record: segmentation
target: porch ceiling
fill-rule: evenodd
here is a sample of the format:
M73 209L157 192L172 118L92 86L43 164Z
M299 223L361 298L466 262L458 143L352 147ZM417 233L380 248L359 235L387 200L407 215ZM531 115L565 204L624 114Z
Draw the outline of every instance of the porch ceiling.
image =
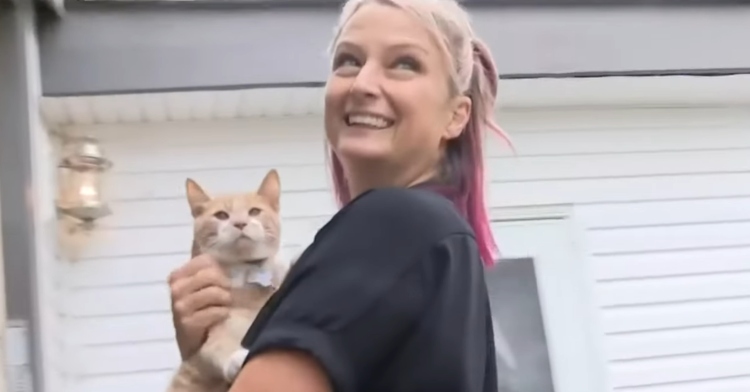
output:
M67 97L47 97L42 100L41 111L49 129L57 129L71 125L87 125L101 123L142 123L172 121L198 121L258 117L322 115L323 88L303 87L156 93ZM518 110L533 108L571 108L596 106L639 107L670 107L746 105L750 111L750 75L709 77L683 76L538 79L505 80L500 83L499 109Z
M460 0L466 7L483 6L512 7L577 6L597 7L616 6L675 6L679 7L701 5L712 6L735 5L745 5L750 4L750 0ZM346 0L187 0L192 3L219 4L249 4L271 8L305 7L316 6L341 6ZM185 2L186 0L65 0L66 3L74 5L83 2L106 3L152 3L156 1L169 2Z
M325 52L338 12L336 7L289 8L281 9L249 7L240 2L227 3L198 0L178 2L81 2L60 18L42 18L39 33L44 96L55 96L133 93L137 92L203 90L291 86L321 86L329 69ZM565 74L588 75L688 73L731 73L750 72L750 51L743 50L750 32L750 7L477 7L469 7L478 34L485 39L495 55L502 77L534 77Z

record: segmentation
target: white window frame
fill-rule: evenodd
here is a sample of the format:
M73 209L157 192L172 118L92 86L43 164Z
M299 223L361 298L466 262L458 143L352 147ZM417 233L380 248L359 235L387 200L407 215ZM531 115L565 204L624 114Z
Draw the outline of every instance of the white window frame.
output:
M604 351L604 336L600 321L601 315L595 296L593 276L584 241L586 231L575 223L573 206L559 205L551 206L508 208L497 208L489 211L493 226L502 225L508 229L508 237L504 244L502 236L495 236L503 258L533 258L546 337L555 392L598 392L611 391L606 358ZM530 236L528 232L524 235L521 231L532 231L531 236L539 235L539 242L524 240ZM512 230L517 230L521 238L512 239Z

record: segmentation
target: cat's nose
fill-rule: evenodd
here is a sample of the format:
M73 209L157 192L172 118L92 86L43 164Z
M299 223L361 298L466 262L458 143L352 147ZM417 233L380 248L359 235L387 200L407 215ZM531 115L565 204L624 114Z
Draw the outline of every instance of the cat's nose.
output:
M244 228L247 224L243 222L235 222L234 225L237 228L241 230L244 229Z

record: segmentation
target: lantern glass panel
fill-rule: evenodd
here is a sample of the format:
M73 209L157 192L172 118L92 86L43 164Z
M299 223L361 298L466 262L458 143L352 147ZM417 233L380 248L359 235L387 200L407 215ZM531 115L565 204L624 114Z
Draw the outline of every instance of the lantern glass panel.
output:
M59 198L60 206L64 208L96 208L104 204L102 192L102 173L94 170L77 171L72 169L65 168L61 168L60 173L60 193Z

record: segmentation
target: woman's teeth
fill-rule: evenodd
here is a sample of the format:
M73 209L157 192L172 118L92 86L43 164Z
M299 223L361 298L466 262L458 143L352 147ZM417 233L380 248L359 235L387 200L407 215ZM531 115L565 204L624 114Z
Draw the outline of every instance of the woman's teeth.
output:
M352 126L363 126L381 129L392 125L392 121L381 117L370 115L348 115L346 118L347 125Z

